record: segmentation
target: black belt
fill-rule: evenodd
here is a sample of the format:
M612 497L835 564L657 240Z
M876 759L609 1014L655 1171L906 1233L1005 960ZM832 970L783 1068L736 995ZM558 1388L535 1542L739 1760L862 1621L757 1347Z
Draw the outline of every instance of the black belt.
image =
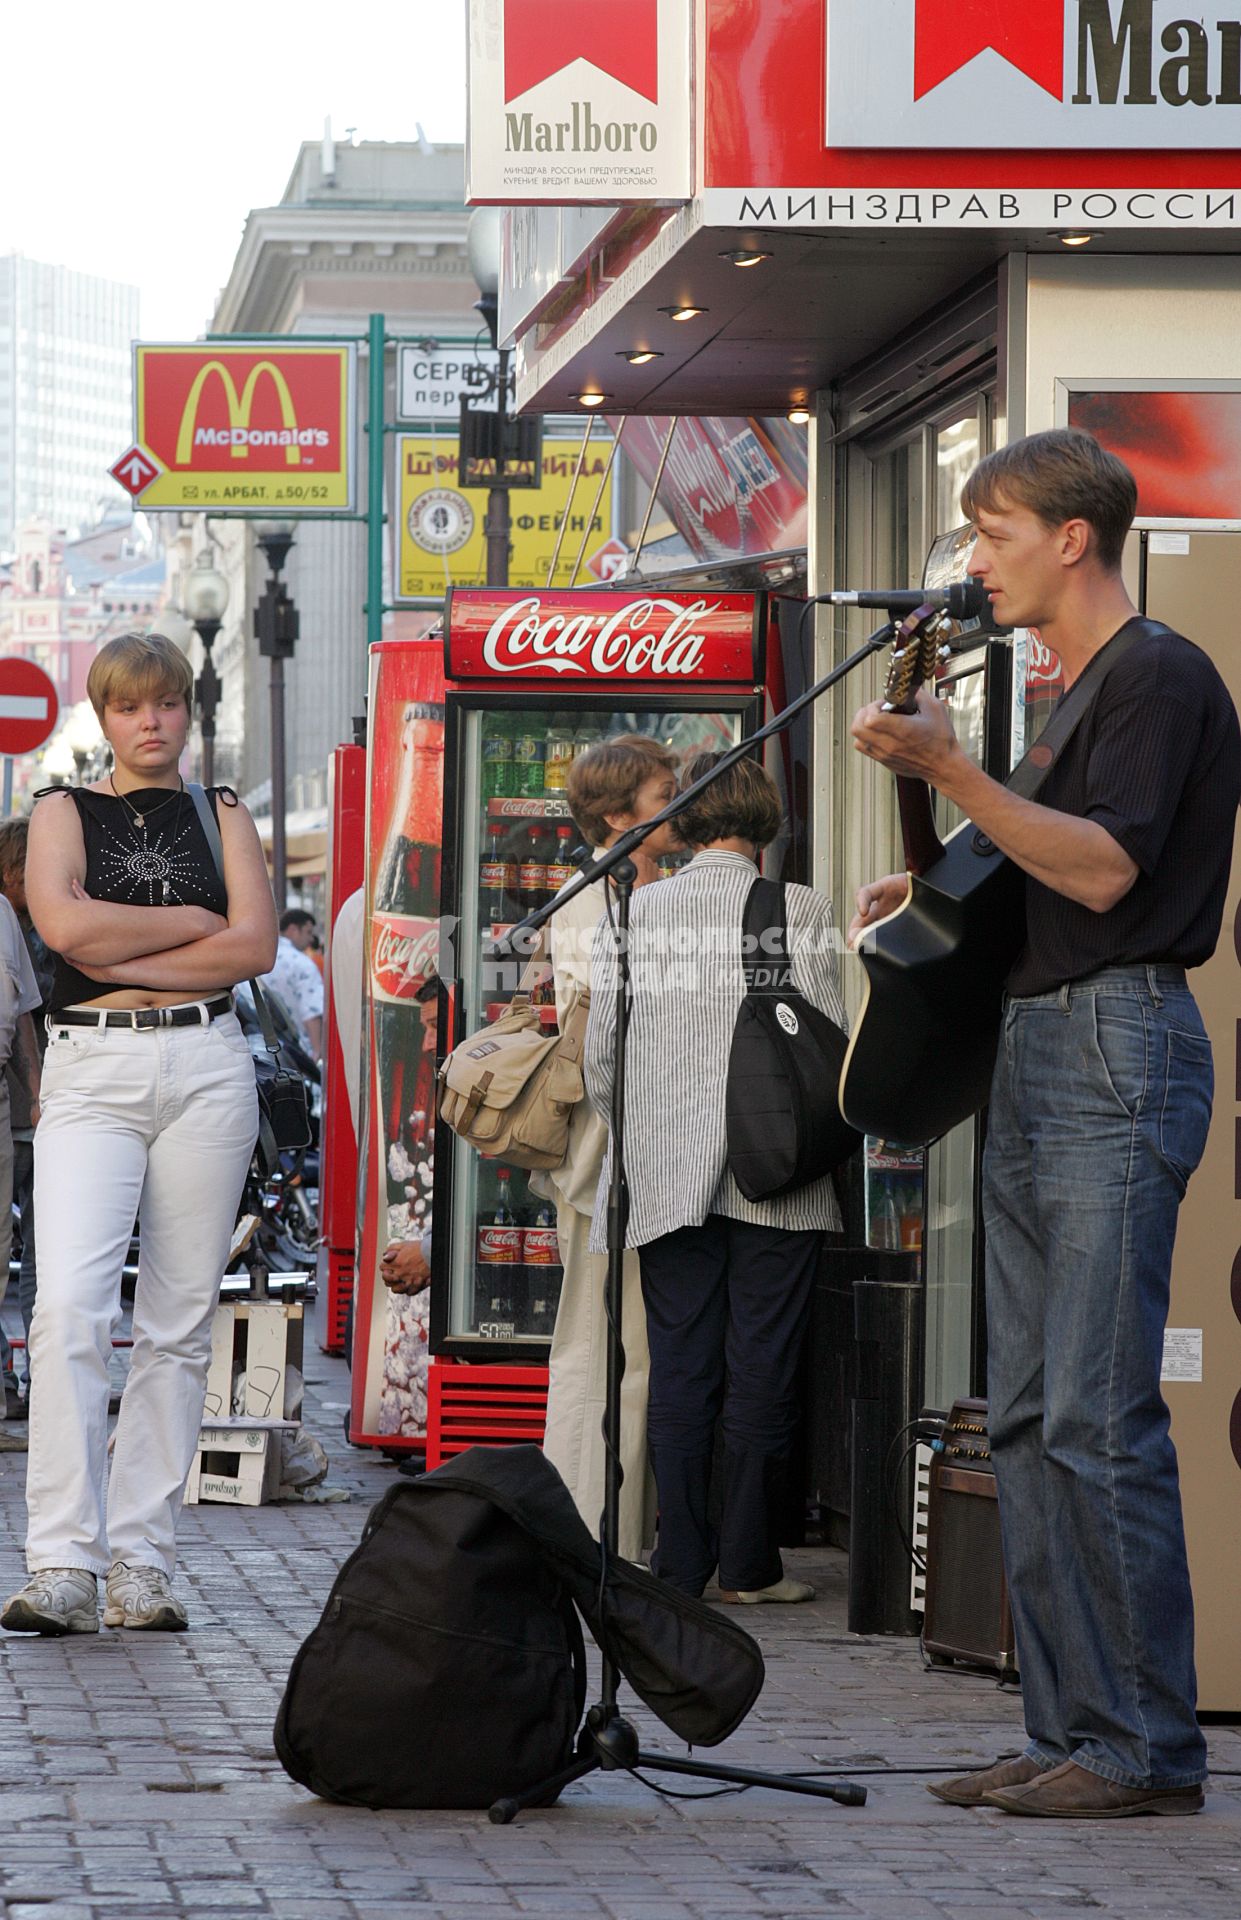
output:
M234 1010L231 993L207 1001L162 1007L130 1009L109 1009L94 1013L83 1010L68 1010L55 1012L48 1017L49 1029L62 1026L78 1026L124 1028L140 1031L205 1024L202 1016L205 1011L207 1022Z

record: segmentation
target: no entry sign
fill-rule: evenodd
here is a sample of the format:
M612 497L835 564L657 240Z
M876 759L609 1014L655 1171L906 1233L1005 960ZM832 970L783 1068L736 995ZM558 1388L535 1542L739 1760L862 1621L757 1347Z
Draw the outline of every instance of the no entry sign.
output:
M35 751L49 739L56 725L59 703L55 685L46 672L33 661L17 656L0 659L0 756L15 757Z

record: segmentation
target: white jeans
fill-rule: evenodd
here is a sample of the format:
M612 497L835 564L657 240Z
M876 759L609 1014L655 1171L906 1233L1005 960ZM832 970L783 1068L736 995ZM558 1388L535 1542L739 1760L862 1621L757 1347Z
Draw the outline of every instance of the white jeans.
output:
M27 1491L29 1568L75 1567L103 1574L116 1559L174 1571L176 1522L202 1416L212 1321L237 1209L258 1126L253 1060L234 1014L203 1025L140 1031L50 1024L34 1156L39 1285L31 1333L31 1413ZM136 1215L139 1221L140 1260L133 1316L132 1362L119 1416L106 1505L108 1376L112 1332L119 1319L122 1270Z

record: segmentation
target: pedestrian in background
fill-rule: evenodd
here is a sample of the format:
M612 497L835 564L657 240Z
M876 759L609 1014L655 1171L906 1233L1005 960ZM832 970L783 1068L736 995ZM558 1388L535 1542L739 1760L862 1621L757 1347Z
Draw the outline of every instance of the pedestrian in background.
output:
M295 908L280 914L279 939L275 963L262 982L278 995L301 1030L308 1049L316 1062L321 1061L323 1049L324 982L322 973L309 953L310 945L317 932L314 916L305 909Z
M11 1128L10 1061L13 1065L18 1099L17 1119L24 1125L37 1125L40 1082L39 1055L30 1013L41 1004L39 990L16 915L7 898L0 898L0 1304L4 1299L9 1279L15 1151ZM6 1422L24 1418L26 1409L19 1395L10 1342L0 1329L0 1372L3 1378L3 1400L0 1415Z
M86 689L114 756L114 773L88 787L47 792L31 820L27 880L31 912L56 961L40 1117L35 1143L35 1200L40 1272L33 1324L27 1551L30 1580L0 1612L5 1628L47 1635L98 1632L97 1581L106 1574L105 1626L171 1630L187 1625L185 1609L171 1590L177 1517L200 1426L218 1290L259 1123L253 1060L232 1006L231 987L272 964L276 941L275 914L263 854L252 819L227 787L207 794L222 839L223 876L178 768L189 730L192 675L184 654L162 636L126 635L106 643L92 663ZM108 1370L124 1260L136 1214L141 1228L131 1362L107 1473Z
M27 1344L24 1358L25 1392L29 1395L29 1338L37 1285L37 1272L33 1193L33 1156L34 1116L29 1088L30 1077L11 1057L7 1069L13 1149L13 1206L17 1209L21 1242L18 1294L19 1308ZM43 1016L47 1010L53 975L53 960L31 920L26 896L25 879L29 818L21 816L0 822L0 890L14 910L40 994L40 1004L28 1012L40 1063L47 1042ZM7 1377L11 1369L4 1338L0 1330L0 1363Z
M608 1136L607 1121L584 1099L573 1112L567 1157L560 1167L532 1177L531 1186L554 1199L563 1279L550 1352L545 1454L562 1476L591 1532L598 1529L603 1505L605 1456L601 1429L606 1387L607 1322L604 1307L607 1255L590 1251L590 1228ZM591 746L573 761L565 795L579 830L592 847L607 848L625 831L660 812L677 794L674 756L662 743L644 735L623 735ZM626 1362L622 1396L620 1552L635 1560L649 1541L652 1511L646 1441L648 1354L638 1261L631 1251L624 1259L622 1323ZM557 1016L562 1028L573 1002L591 988L591 943L607 904L607 882L600 879L573 898L552 920L550 929ZM658 858L682 845L665 826L633 853L638 887L659 879Z

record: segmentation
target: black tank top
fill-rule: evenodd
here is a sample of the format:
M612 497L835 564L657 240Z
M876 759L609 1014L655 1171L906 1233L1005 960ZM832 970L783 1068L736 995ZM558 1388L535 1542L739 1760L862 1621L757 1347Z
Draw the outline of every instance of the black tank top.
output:
M92 899L120 904L146 906L200 906L222 915L227 912L227 895L189 792L170 793L166 787L128 791L123 798L79 788L48 788L35 793L36 801L52 793L68 792L79 813L86 853L85 890ZM50 1003L53 1011L103 997L114 989L78 971L63 955L53 954L54 974ZM208 788L208 800L217 819L220 805L236 806L238 797L230 787Z

